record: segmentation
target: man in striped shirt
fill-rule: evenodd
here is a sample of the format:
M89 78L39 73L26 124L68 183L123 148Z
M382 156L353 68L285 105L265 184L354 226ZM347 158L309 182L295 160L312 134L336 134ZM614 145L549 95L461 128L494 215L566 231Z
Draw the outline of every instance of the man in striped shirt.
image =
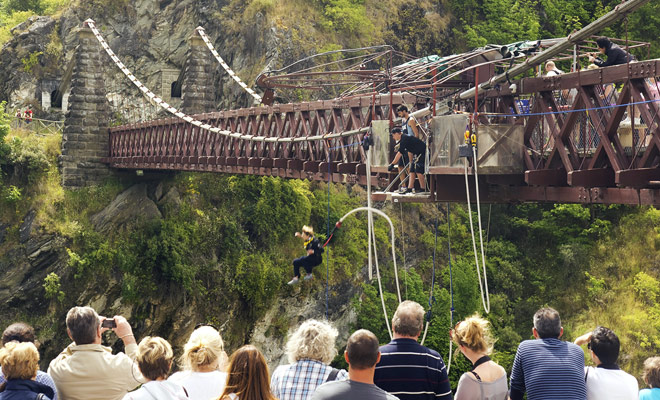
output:
M446 368L442 358L437 352L420 345L417 341L423 329L424 317L424 308L418 303L408 300L401 303L397 309L392 320L394 339L388 344L380 347L381 357L380 361L376 366L374 382L379 387L403 400L451 400L452 396Z
M535 314L533 320L534 326L532 330L535 340L526 340L520 343L514 359L511 375L509 399L514 400L522 400L526 391L528 400L562 400L566 399L579 400L586 400L586 391L584 371L584 354L581 348L573 343L563 341L559 339L563 333L560 317L557 311L549 307L538 310Z

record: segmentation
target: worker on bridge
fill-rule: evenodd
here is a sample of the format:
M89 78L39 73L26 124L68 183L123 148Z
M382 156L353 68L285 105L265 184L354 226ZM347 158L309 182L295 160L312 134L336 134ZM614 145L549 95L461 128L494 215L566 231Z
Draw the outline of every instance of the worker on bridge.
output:
M635 57L610 41L607 37L601 37L596 40L598 48L598 52L607 56L607 60L603 61L600 57L597 58L595 53L591 53L588 55L589 61L600 67L610 66L624 64L630 61L635 61Z
M412 160L410 168L410 177L407 188L404 187L401 193L405 194L409 193L414 194L415 176L419 180L421 192L426 192L426 186L424 177L426 149L426 144L421 140L414 136L402 135L402 128L394 127L391 132L391 136L397 143L398 151L392 162L388 167L388 171L392 171L401 158L406 154L410 154Z
M308 280L313 278L312 271L314 267L322 263L322 258L323 248L315 237L313 227L305 225L302 229L302 233L298 232L294 232L296 237L301 237L304 241L304 245L307 255L293 260L294 274L294 278L287 284L292 285L298 283L300 276L300 267L304 267L307 273L304 279Z

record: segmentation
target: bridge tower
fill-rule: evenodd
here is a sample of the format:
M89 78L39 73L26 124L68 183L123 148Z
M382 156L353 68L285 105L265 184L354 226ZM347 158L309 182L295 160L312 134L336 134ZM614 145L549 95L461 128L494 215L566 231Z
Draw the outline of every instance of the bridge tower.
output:
M107 157L109 148L108 137L110 109L106 94L103 76L103 56L100 46L91 29L87 27L82 27L77 31L79 44L75 53L74 68L71 80L71 93L69 99L69 110L66 114L63 132L61 162L62 182L63 188L74 189L99 184L111 174L109 166L102 162L102 158Z
M199 33L195 30L188 39L189 48L186 55L186 59L183 70L182 95L182 111L190 115L210 112L215 110L215 92L213 74L216 65Z

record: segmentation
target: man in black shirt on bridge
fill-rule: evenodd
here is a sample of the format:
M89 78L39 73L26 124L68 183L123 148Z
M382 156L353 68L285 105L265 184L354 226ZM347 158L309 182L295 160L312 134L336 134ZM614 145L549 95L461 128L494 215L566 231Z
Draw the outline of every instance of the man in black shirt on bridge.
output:
M415 176L419 179L421 191L424 192L426 191L424 175L426 148L426 144L421 140L413 136L403 135L401 128L396 127L391 131L391 135L398 145L398 151L393 161L388 167L388 171L392 171L399 160L404 154L408 154L411 161L410 172L410 176L407 189L403 193L414 193Z

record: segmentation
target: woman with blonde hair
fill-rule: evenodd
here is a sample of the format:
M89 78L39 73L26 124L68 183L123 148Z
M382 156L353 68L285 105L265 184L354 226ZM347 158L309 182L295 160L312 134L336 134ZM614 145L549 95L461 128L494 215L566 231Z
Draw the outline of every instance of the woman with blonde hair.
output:
M39 355L35 345L30 342L20 342L11 341L4 346L0 351L0 363L7 381L0 386L0 399L7 400L17 400L38 399L49 400L54 397L54 391L48 386L42 383L36 382L37 373L38 369Z
M231 357L228 370L228 378L226 386L222 394L217 400L278 400L272 394L269 388L269 374L268 367L264 358L260 351L255 347L251 345L245 345L234 352Z
M274 396L281 400L305 400L310 398L318 386L327 381L347 379L348 375L346 371L332 368L329 364L337 354L335 343L338 334L337 330L326 322L311 319L302 323L289 339L286 346L287 353L290 364L277 367L271 377L271 390Z
M295 232L295 236L303 239L306 252L305 256L297 258L293 260L294 274L294 278L288 282L288 285L293 285L299 282L300 275L300 268L304 267L306 274L304 279L308 280L313 278L312 271L314 267L322 263L322 258L323 248L318 239L315 238L313 227L306 225L302 227L302 233L299 232Z
M223 392L228 375L223 371L226 367L227 355L224 349L224 344L219 332L213 326L203 325L194 330L184 348L184 352L180 359L183 370L172 375L169 379L182 385L186 390L191 400L208 400L219 396Z
M473 366L470 372L464 373L459 380L454 400L502 400L507 399L508 391L506 371L502 367L491 360L489 356L492 351L493 341L490 335L488 321L476 314L458 323L451 333L452 338L463 355L470 360Z
M141 340L138 346L138 353L136 360L140 371L143 377L149 380L138 389L125 395L123 400L184 400L189 399L184 388L178 384L167 380L167 378L172 366L174 355L170 344L164 339L160 337L153 337L147 336Z

